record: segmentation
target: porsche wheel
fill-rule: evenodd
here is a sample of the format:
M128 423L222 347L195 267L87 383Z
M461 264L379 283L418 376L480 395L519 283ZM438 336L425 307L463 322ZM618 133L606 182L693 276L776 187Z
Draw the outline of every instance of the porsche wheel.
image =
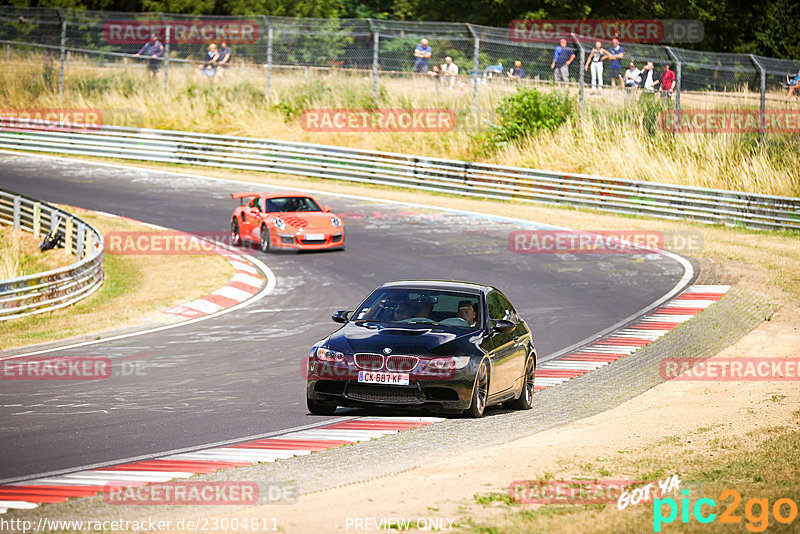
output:
M533 404L533 393L535 374L535 362L533 356L529 356L526 364L523 387L519 397L508 404L510 408L520 410L527 410L532 408Z
M241 246L242 241L239 231L238 221L236 219L232 219L231 224L231 242L232 246L237 246L235 247Z
M332 403L328 403L320 401L315 400L307 396L307 407L310 413L314 415L333 415L337 409L337 405Z
M267 225L262 225L261 228L259 244L259 249L263 252L268 252L270 249L270 235L269 231L266 226Z
M474 418L478 418L483 417L488 397L489 384L489 380L487 368L485 362L482 361L476 375L475 386L473 391L471 404L469 408L465 411L465 415Z

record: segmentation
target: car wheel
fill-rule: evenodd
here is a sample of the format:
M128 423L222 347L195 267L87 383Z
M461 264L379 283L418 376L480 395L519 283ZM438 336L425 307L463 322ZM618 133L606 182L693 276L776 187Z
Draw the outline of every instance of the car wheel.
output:
M234 246L240 246L242 242L241 237L239 231L238 221L234 218L231 222L231 244Z
M315 400L307 396L307 407L310 413L314 415L333 415L337 409L337 405L333 403L329 403Z
M519 397L508 404L512 409L522 410L527 410L532 408L533 404L533 392L535 376L535 362L533 356L529 356L526 366L525 371L523 387Z
M269 231L266 226L267 225L262 225L260 234L259 247L262 252L268 252L270 249L270 236Z
M465 410L465 414L473 418L479 418L483 416L488 398L489 382L489 378L486 363L482 361L476 374L475 385L472 396L471 404L469 408Z

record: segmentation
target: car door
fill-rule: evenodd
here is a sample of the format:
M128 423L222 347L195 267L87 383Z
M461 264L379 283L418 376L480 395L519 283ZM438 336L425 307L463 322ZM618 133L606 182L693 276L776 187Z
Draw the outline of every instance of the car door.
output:
M491 377L489 394L493 395L507 391L513 387L518 373L517 369L520 365L517 360L519 359L519 349L518 342L514 339L516 330L508 333L490 332L492 349L491 356L493 373ZM492 291L487 296L487 303L489 319L489 327L492 328L497 320L515 320L515 314L508 300L498 291Z
M523 378L526 360L527 356L529 352L529 348L532 344L531 338L532 338L531 332L526 323L520 318L508 299L500 293L506 307L506 320L510 320L516 324L516 328L512 333L512 340L514 344L515 355L512 359L512 363L509 369L511 373L511 386L519 388Z
M243 235L245 235L252 239L259 239L260 217L262 201L261 197L254 197L242 211L242 217Z

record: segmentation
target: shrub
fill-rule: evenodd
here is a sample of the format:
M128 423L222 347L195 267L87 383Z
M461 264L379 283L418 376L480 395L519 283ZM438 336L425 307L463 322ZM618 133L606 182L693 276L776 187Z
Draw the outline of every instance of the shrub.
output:
M484 144L487 149L494 150L511 143L519 143L529 136L537 134L543 130L554 131L574 116L576 107L575 100L565 93L558 91L543 93L534 88L519 87L517 94L502 99L496 110L498 124L491 126L486 136Z

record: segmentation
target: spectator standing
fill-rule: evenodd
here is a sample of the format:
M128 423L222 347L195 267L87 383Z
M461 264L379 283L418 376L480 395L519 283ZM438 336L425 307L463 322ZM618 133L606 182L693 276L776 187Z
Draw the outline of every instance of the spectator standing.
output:
M444 83L449 84L449 88L453 89L458 76L459 69L450 56L445 57L445 63L441 65L440 73L443 78Z
M414 73L426 73L428 70L429 60L432 55L432 49L429 45L427 39L423 38L414 50L414 55L415 59L414 68Z
M508 75L510 79L514 81L518 81L526 76L526 72L522 66L522 62L518 60L514 62L514 67L508 71Z
M149 64L149 69L151 77L155 77L161 65L161 59L160 59L164 52L164 46L160 41L155 34L151 34L150 38L135 56L135 57L146 56L150 57Z
M646 65L641 75L642 79L642 87L645 91L645 94L651 95L658 91L661 81L659 73L655 70L653 62L649 61Z
M612 47L608 50L609 68L611 79L611 84L612 88L616 88L616 82L619 81L620 89L623 87L622 74L622 67L621 60L624 56L624 48L619 44L619 40L616 38L612 38Z
M624 77L624 83L625 87L631 89L638 88L641 81L641 71L637 68L632 60L629 64L629 67L626 71Z
M602 46L602 42L598 40L595 42L595 46L590 52L584 67L585 72L591 67L591 75L592 93L602 91L603 85L603 62L608 55L608 53Z
M220 44L219 53L219 58L217 62L218 69L217 74L218 76L224 72L230 65L230 61L232 56L232 51L228 44L226 40L222 40Z
M551 64L551 69L554 69L554 75L556 83L565 83L569 81L569 66L575 58L575 55L573 49L568 47L566 38L561 38L558 46L555 48L553 60Z
M673 91L676 79L674 71L671 70L669 63L664 64L664 70L661 76L661 82L660 86L662 98L669 99Z

